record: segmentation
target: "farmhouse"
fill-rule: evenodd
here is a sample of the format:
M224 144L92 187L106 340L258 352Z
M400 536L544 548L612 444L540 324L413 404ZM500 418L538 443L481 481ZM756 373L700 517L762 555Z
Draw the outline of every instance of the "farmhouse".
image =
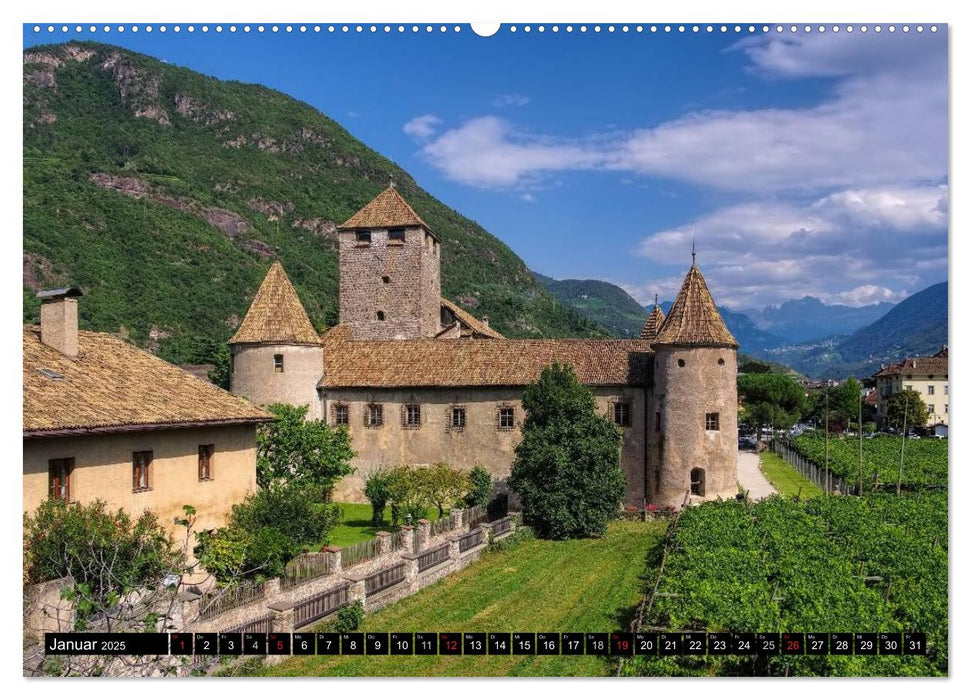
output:
M440 294L441 241L392 185L339 227L339 323L320 337L313 327L281 265L274 262L231 343L231 391L262 405L281 402L310 406L310 414L351 431L356 473L339 484L335 499L361 500L364 479L370 470L387 465L447 462L462 469L483 464L500 483L509 475L524 416L521 401L524 388L538 379L543 368L554 362L570 364L596 397L597 407L622 430L621 463L627 477L626 503L671 505L735 495L737 450L736 340L726 328L697 265L692 264L668 317L655 305L638 340L548 339L508 339Z
M80 502L105 501L108 507L137 515L148 508L155 512L163 525L174 529L174 517L183 517L182 505L189 504L197 509L196 531L222 526L228 509L256 489L256 426L270 416L247 400L233 395L111 335L78 330L78 289L64 289L42 292L41 325L23 327L23 509L30 512L48 497Z
M942 426L944 436L948 425L949 411L948 351L946 344L935 354L929 357L910 357L883 367L874 375L877 393L877 420L881 425L885 419L888 399L896 392L910 390L918 392L927 407L928 415L927 426Z

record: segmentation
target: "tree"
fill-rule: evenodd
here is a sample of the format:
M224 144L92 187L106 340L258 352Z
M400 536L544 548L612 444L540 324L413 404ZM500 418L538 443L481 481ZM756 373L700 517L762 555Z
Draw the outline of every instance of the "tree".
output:
M439 462L429 467L421 468L416 471L420 487L426 500L438 508L439 518L444 516L445 507L451 508L469 491L470 485L469 476L443 462Z
M367 478L364 491L364 495L369 501L372 507L372 513L371 524L376 527L382 525L384 518L384 511L391 496L390 489L390 478L387 472L382 470L372 472Z
M345 428L331 429L323 420L306 420L308 408L304 406L298 407L286 404L273 404L267 408L274 416L274 420L260 428L257 437L257 482L263 488L282 483L307 484L328 492L339 479L353 472L350 462L354 455L350 445L350 436Z
M851 377L833 391L830 398L830 413L838 418L842 425L849 425L850 421L857 422L860 411L861 393L862 387L856 379Z
M470 507L479 507L484 508L488 506L493 494L493 484L491 474L483 467L475 464L468 474L470 485L469 491L465 496L466 505Z
M772 372L771 366L765 362L749 358L741 363L738 369L739 374L766 374Z
M904 430L904 415L906 410L906 425L908 430L912 427L922 428L926 425L928 418L927 408L920 394L913 390L905 390L894 393L890 396L887 402L885 425L899 431Z
M806 405L805 393L801 386L791 378L778 374L747 374L738 376L738 393L743 406L741 420L757 428L760 434L763 427L781 429L789 428L799 420Z
M411 515L413 522L425 517L429 503L428 496L423 477L419 473L419 469L406 465L400 465L391 469L388 473L388 482L389 500L391 504L391 526L397 526L406 516Z
M604 535L608 521L617 515L626 487L626 480L620 465L620 431L607 418L596 411L593 394L579 382L571 367L555 363L543 371L538 381L526 389L523 396L523 405L526 415L509 484L519 494L524 516L540 536L557 539Z

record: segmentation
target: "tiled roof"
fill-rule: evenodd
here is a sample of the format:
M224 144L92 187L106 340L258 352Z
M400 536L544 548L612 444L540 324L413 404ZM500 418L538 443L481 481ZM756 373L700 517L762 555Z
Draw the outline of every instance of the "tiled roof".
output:
M664 322L665 318L664 314L656 302L653 310L647 319L640 335L640 338L652 341L657 337L658 333Z
M948 351L946 346L932 357L909 357L900 362L893 363L881 369L873 376L929 375L944 376L948 375Z
M468 330L473 337L483 337L499 339L504 339L502 335L449 300L443 297L440 304L452 312L463 327L463 331Z
M685 279L681 289L653 344L696 346L724 346L738 348L738 342L728 330L717 308L698 266L692 265Z
M511 339L449 340L437 339L375 341L350 341L350 328L339 324L324 336L324 372L320 387L390 387L505 386L523 386L537 381L544 367L556 362L572 365L582 383L590 385L646 385L650 380L652 354L648 343L640 340L543 339L539 340Z
M341 229L384 228L414 226L422 226L431 233L430 228L419 216L393 186L389 186L346 221L337 228Z
M229 344L248 343L313 345L319 344L319 336L312 326L310 320L281 264L277 261L272 264L236 334L229 340Z
M77 359L71 359L41 342L39 326L25 326L23 332L23 436L96 433L170 427L258 422L268 419L269 415L245 399L233 395L109 334L79 331L79 353Z

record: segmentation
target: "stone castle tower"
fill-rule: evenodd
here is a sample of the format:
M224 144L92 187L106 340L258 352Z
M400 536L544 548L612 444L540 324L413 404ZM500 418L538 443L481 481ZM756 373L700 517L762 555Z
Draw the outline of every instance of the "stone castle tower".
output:
M243 396L260 405L279 403L309 406L313 416L317 402L316 385L320 378L323 364L323 350L320 339L281 264L277 261L272 264L236 334L229 341L232 358L230 380L231 393Z
M674 506L717 498L731 499L737 494L737 341L728 330L717 309L700 270L693 264L672 307L652 342L655 354L654 391L655 433L653 463L656 467L650 490L656 503ZM647 324L656 326L657 309Z
M392 185L339 227L339 307L340 323L350 325L354 340L406 340L435 337L441 329L440 241Z

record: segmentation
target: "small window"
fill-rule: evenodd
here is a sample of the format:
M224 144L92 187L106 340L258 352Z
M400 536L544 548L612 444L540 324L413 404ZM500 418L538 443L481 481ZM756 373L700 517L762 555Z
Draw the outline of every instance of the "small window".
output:
M615 424L619 426L627 427L631 426L630 405L628 402L615 402L613 405L613 419Z
M725 363L725 362L724 358L719 358L718 360L718 364L719 366L723 366Z
M333 419L334 425L341 426L345 426L349 424L349 406L344 403L337 403L333 405Z
M70 484L71 476L74 466L74 458L61 458L49 460L49 494L51 499L58 500L70 501Z
M405 242L405 229L401 228L395 229L390 229L388 233L388 239L389 243L396 243L400 244Z
M679 367L683 367L685 366L685 362L683 359L679 359L677 362L677 363Z
M284 373L284 358L282 354L274 354L274 373Z
M512 430L515 426L515 409L511 407L501 407L498 409L497 426L498 430Z
M199 445L198 452L198 477L199 481L207 481L212 480L212 464L214 452L214 444Z
M945 404L944 407L944 413L947 414L948 412L948 404Z
M139 451L133 453L133 492L147 491L151 489L151 479L150 472L153 459L153 451Z
M371 231L358 231L356 234L356 241L358 245L370 246L371 242Z
M910 391L914 390L912 385L906 385L905 388L905 390Z
M690 473L690 491L692 495L701 496L705 495L705 470L700 468L695 468Z
M403 406L402 417L402 423L403 427L411 429L419 428L421 424L421 409L419 404L406 404Z
M944 395L948 395L949 392L948 385L944 385L943 390Z
M390 277L388 276L382 276L382 283L385 284L389 284L390 282Z
M655 428L656 432L660 432L662 423L661 418L661 413L656 411L655 418Z
M928 404L927 408L928 410L929 415L933 416L935 413L935 405L933 404Z
M711 431L719 431L719 413L706 413L705 422L706 430Z
M927 388L927 394L930 395L934 395L935 393L935 386L930 384Z
M380 404L372 404L367 404L365 416L365 424L369 427L380 427L383 423L383 406Z
M382 311L378 311L376 314L376 320L379 321L384 321L385 319L385 313Z
M460 430L466 426L466 408L463 406L451 406L449 414L449 428Z

